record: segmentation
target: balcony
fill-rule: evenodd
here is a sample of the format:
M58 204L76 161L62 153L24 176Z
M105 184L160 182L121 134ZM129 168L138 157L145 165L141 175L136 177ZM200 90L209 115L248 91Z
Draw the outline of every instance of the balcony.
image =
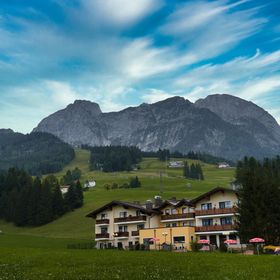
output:
M95 238L96 239L109 239L109 233L96 233Z
M115 232L114 235L115 238L120 238L125 237L123 238L129 237L129 232Z
M130 216L126 217L116 218L114 220L114 223L133 223L142 222L146 221L146 216Z
M97 219L96 221L96 225L108 225L110 221L108 220L110 219Z
M132 231L131 235L134 236L139 236L139 230L135 231Z
M227 224L229 225L217 225L205 226L195 227L195 231L198 232L203 232L220 231L225 231L234 230L236 229L236 225L232 224Z
M183 213L181 214L166 214L161 216L161 220L163 221L168 220L179 220L190 219L194 219L195 215L195 213Z
M215 215L232 214L237 213L237 209L236 207L233 207L229 208L215 208L207 210L196 210L195 213L196 216L200 216Z

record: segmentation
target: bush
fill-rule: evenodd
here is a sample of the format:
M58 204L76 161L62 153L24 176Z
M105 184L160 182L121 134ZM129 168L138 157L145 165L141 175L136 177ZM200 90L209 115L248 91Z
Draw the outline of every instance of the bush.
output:
M199 244L196 239L195 241L193 241L190 243L191 249L193 252L197 252L202 248L202 244Z

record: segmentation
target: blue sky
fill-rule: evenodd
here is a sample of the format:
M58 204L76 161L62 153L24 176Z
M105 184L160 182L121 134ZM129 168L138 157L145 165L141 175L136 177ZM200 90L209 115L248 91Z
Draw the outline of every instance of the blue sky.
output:
M211 94L220 93L232 94L254 102L268 111L280 122L280 2L276 0L267 1L249 0L234 1L133 0L0 0L0 128L10 128L22 132L30 132L37 124L43 118L77 99L86 99L99 103L103 112L120 110L127 106L135 106L143 102L152 103L175 95L179 95L193 101Z

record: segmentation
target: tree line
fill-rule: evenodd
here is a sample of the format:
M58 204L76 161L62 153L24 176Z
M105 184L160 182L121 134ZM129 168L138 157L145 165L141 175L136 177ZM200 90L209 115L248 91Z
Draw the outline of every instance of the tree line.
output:
M189 165L187 161L184 161L183 174L184 177L188 179L193 179L204 180L204 176L202 168L200 164L198 163L194 164L193 162L189 167Z
M262 161L257 161L254 157L249 158L245 157L243 160L238 162L236 172L236 179L240 187L238 194L239 194L239 211L238 230L240 237L243 242L248 242L249 239L256 237L263 237L268 244L280 245L280 162L280 157L272 159L266 159Z
M90 164L91 170L101 170L104 172L128 171L131 171L135 166L137 164L142 160L142 156L141 151L139 148L132 146L128 147L124 146L100 146L96 147L82 146L85 148L89 149L91 153L90 160Z
M15 168L12 168L7 171L0 173L0 219L4 219L8 222L12 222L17 226L39 226L50 222L60 217L67 212L79 207L83 206L83 191L80 182L72 183L69 188L67 193L63 196L60 187L58 179L54 176L50 175L42 179L38 177L33 178L33 177L23 170L19 170Z
M178 151L171 152L169 149L159 149L158 151L144 152L142 152L142 156L145 157L155 157L159 159L161 161L166 161L171 159L169 158L179 158L186 159L184 158L190 159L203 161L203 162L211 164L216 164L220 162L225 162L225 161L231 165L231 166L235 166L237 164L233 162L220 157L218 157L205 153L190 151L187 153L182 153Z
M40 176L44 174L48 174L60 171L67 164L74 158L75 154L73 148L59 139L55 136L47 133L36 132L25 135L8 130L7 132L0 134L0 170L7 170L12 167L15 167L26 170L30 174L36 176Z
M141 183L137 175L136 177L134 177L130 178L130 182L128 183L119 184L115 183L109 184L108 183L104 184L104 188L107 190L113 189L117 189L126 188L124 189L131 188L137 188L141 187Z

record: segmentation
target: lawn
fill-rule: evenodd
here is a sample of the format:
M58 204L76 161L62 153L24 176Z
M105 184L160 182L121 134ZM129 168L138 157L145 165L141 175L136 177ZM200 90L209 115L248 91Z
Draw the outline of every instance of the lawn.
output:
M154 158L144 158L142 162L139 170L131 172L105 173L97 171L89 171L89 151L78 149L74 160L60 172L54 175L60 177L64 175L68 169L74 169L77 165L82 171L82 182L88 179L94 179L97 183L97 187L84 193L84 206L81 208L65 215L61 218L46 225L34 228L17 228L10 224L0 221L0 228L4 233L17 234L24 234L38 236L66 238L87 239L91 239L94 232L94 227L93 220L85 217L85 215L94 209L112 200L139 201L143 202L148 199L152 198L156 195L160 194L160 179L159 172L163 171L163 189L162 198L169 198L174 197L181 198L192 198L215 187L220 186L227 187L234 177L234 169L219 169L213 165L201 163L205 177L205 181L189 180L182 177L182 169L167 169L165 162L161 162ZM133 176L138 176L142 184L142 188L132 189L124 189L104 190L104 183L111 183L115 182L119 184L126 182ZM188 184L192 185L189 188Z
M123 279L132 280L167 279L190 279L202 280L206 279L241 280L251 280L258 279L263 280L280 279L279 262L279 257L271 255L251 256L247 256L225 253L181 253L159 252L126 251L108 250L104 251L92 250L80 250L66 249L67 244L79 243L84 241L69 239L59 239L1 234L0 239L0 279L19 279L23 280L42 279L46 280L51 279L96 279L100 280L105 279Z

